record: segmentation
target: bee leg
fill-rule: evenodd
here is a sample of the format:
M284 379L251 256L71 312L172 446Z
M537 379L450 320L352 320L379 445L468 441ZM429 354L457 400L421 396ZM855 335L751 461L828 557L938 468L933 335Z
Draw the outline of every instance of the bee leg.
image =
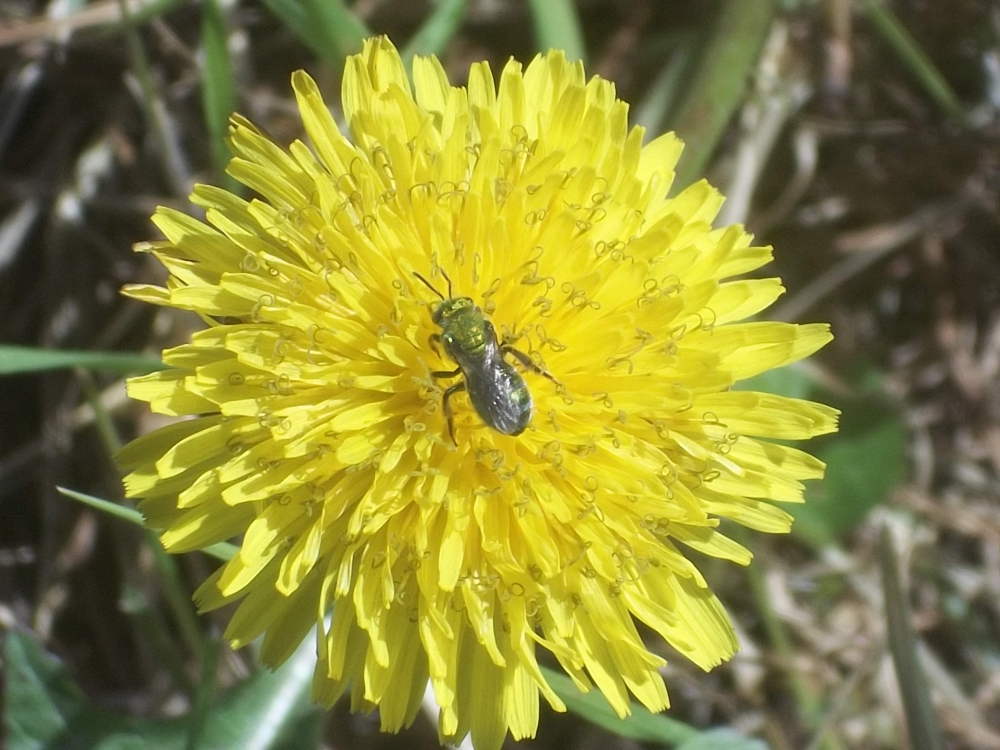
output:
M449 435L453 443L457 445L454 434L453 415L450 402L451 396L458 392L466 391L466 383L462 381L451 386L445 390L442 400L444 414L447 420Z
M433 371L430 373L432 377L437 378L450 378L459 375L462 371L460 367L450 371Z
M431 347L438 356L441 354L440 349L442 338L440 334L436 333L430 335L428 341Z
M516 358L524 367L536 373L545 377L557 385L560 384L552 374L535 364L527 354L519 350L508 344L501 344L501 352L504 354L510 354Z

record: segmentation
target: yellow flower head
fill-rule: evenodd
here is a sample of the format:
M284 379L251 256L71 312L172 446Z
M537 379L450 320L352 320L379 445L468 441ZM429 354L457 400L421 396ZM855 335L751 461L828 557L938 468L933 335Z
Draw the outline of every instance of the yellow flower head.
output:
M643 145L643 129L631 128L613 86L553 51L523 67L511 60L496 82L486 62L471 66L467 88L451 87L437 58L415 58L411 85L395 47L380 37L347 61L341 100L351 139L341 134L312 79L298 72L291 81L312 149L297 140L285 151L243 118L233 117L231 175L261 196L248 201L214 187L197 186L192 200L206 211L206 224L165 208L153 218L167 239L145 245L171 272L167 287L130 286L132 297L200 313L209 326L163 356L173 369L130 380L129 393L162 414L192 416L141 438L121 452L126 487L170 551L183 552L242 535L239 553L199 588L196 598L204 610L242 600L225 634L237 648L264 633L262 660L279 665L318 624L315 700L328 706L349 689L355 709L379 708L383 728L393 732L413 720L429 679L439 706L442 738L471 737L479 750L498 749L509 729L517 739L535 734L540 692L557 711L565 708L538 668L537 649L548 650L583 690L595 683L620 716L628 713L630 693L654 712L668 705L659 656L648 651L636 629L640 621L705 670L732 656L738 645L726 613L682 548L746 564L752 554L717 530L720 517L766 532L787 532L791 518L768 501L801 502L804 481L822 476L821 461L768 439L798 440L835 430L836 411L824 405L732 388L738 381L806 357L831 339L827 326L742 321L769 306L783 290L778 279L733 279L771 260L740 227L711 228L722 198L704 181L666 198L682 143L670 133Z

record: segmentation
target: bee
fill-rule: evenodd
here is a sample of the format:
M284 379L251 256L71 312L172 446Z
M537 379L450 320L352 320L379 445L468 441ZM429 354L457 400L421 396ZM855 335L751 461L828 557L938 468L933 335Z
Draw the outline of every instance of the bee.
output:
M451 439L455 443L452 406L450 400L457 392L466 391L476 412L487 425L505 435L517 436L525 430L532 416L533 400L524 378L504 357L509 354L527 369L557 382L553 376L535 364L528 355L499 339L493 325L470 297L453 297L451 279L442 272L448 284L447 298L419 273L413 272L415 276L442 300L433 310L432 321L442 329L430 337L432 346L442 345L446 354L458 366L452 370L432 371L431 376L446 379L462 376L463 380L450 386L444 391L442 403Z

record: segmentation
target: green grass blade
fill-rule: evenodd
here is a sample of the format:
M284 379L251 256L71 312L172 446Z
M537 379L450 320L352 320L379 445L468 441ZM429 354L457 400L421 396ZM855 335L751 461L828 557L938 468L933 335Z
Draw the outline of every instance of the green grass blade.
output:
M143 534L151 552L165 598L187 646L193 654L203 654L207 642L202 638L200 626L191 602L190 594L183 583L176 559L165 551L153 529L143 528ZM103 406L98 392L87 372L82 372L81 379L86 396L95 416L95 424L107 450L109 460L113 461L113 456L121 450L122 442L111 416ZM158 618L149 617L145 631L151 640L166 644L172 641ZM137 589L133 598L137 605L134 614L142 618L141 612L150 608L145 593ZM115 503L116 508L132 509ZM163 630L158 635L152 631Z
M264 3L273 14L308 47L315 53L329 62L339 65L343 62L338 62L333 51L325 47L322 37L317 28L310 23L309 17L301 3L296 0L264 0Z
M910 743L913 750L943 750L945 746L943 737L927 684L919 664L917 642L906 597L902 591L891 533L887 527L882 527L879 543L879 556L888 629L889 646L902 698Z
M361 20L348 11L341 0L264 0L264 4L309 48L328 63L338 69L343 66L345 57L360 51L364 39L372 35Z
M144 519L138 510L107 500L66 488L57 486L57 491L63 495L120 519L139 526L144 526ZM238 549L235 545L227 542L221 542L202 549L204 553L223 561L227 561L235 555Z
M690 71L697 46L696 35L685 35L678 39L669 59L653 81L644 99L634 111L634 123L647 129L647 140L660 133L662 124L676 105L683 88L683 83Z
M154 0L133 10L130 15L130 19L133 24L140 25L166 14L170 12L181 5L184 0ZM102 38L123 33L127 29L125 20L120 19L95 30L95 36Z
M892 47L917 78L928 94L945 113L960 120L965 117L960 100L928 56L909 33L900 21L881 0L861 0L864 10L875 29Z
M529 0L537 48L543 53L551 48L565 51L567 58L572 61L579 60L586 61L586 52L580 20L573 0Z
M229 117L236 107L236 87L227 43L228 31L225 17L219 0L204 0L202 7L201 40L203 51L202 84L202 104L217 178L222 179L229 190L238 189L238 183L224 172L230 158L227 143Z
M187 696L194 696L197 688L186 668L187 656L180 650L174 631L169 626L158 606L154 606L149 591L142 585L123 580L118 598L118 608L131 622L133 630L151 652L151 658L158 664L164 665L176 687ZM192 601L189 596L186 600L187 608L195 618ZM200 630L196 631L201 644ZM200 653L200 646L198 651L192 651L193 655Z
M414 35L400 53L409 70L409 64L414 56L439 55L461 25L465 17L468 5L467 0L438 0L435 10Z
M776 612L765 580L764 565L758 563L750 565L743 570L754 599L755 609L767 635L771 646L778 658L780 664L793 665L795 656L791 638L784 622ZM820 709L819 698L806 679L794 669L784 669L782 676L794 701L793 708L800 723L806 726L810 725ZM746 545L752 541L748 529L738 528L734 530L733 538L740 543Z
M63 487L57 485L56 489L60 494L83 503L89 506L115 517L141 527L145 524L142 515L138 510L120 504Z
M138 26L167 14L183 4L184 0L153 0L130 11L129 21L133 24ZM123 19L117 19L99 26L93 29L93 34L96 39L104 40L125 33L129 24Z
M161 361L155 358L137 354L110 352L66 350L50 350L8 345L0 345L0 375L8 375L80 367L123 374L141 374L168 369Z
M122 442L113 418L101 399L101 394L96 385L90 372L86 370L78 370L77 376L82 386L84 396L94 415L94 424L110 459L122 446Z
M147 123L157 143L164 170L173 191L178 195L187 195L193 186L186 155L176 136L177 131L157 87L152 68L127 0L118 0L122 21L122 28L129 51L132 67L142 93L142 105Z
M206 640L204 644L199 672L200 678L198 687L188 719L188 733L186 739L185 750L198 750L205 745L202 743L205 728L210 716L215 695L218 664L221 649L217 640Z
M156 0L144 5L131 13L131 19L134 24L142 24L166 13L181 5L184 0Z
M315 26L325 49L331 50L338 61L337 67L341 67L346 57L361 51L364 39L372 35L363 22L347 9L342 0L302 0L302 5L306 11L309 22Z
M670 118L670 126L684 141L686 145L677 169L674 192L689 185L701 177L729 122L743 98L751 75L757 63L779 5L779 0L725 0L720 10L712 35L702 52L693 77L675 115Z

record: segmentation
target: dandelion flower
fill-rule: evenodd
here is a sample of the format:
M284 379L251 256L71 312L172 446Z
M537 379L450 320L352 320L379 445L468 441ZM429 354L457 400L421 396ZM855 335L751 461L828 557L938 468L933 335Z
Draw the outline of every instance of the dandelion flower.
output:
M751 552L718 531L721 517L764 532L787 532L792 519L770 501L801 502L804 480L822 477L822 462L783 443L834 431L837 411L823 405L732 387L741 380L806 357L831 340L828 326L749 321L784 291L777 278L739 279L772 258L739 227L711 228L723 198L704 181L667 198L682 143L671 133L644 143L612 85L555 52L536 57L526 68L511 60L496 80L486 62L471 66L466 88L452 87L437 58L415 58L410 83L395 47L380 37L347 61L341 100L350 137L341 134L312 79L300 71L291 79L308 140L283 149L242 117L232 117L230 174L260 197L245 200L216 187L197 186L191 200L205 211L205 223L162 207L153 218L166 240L141 244L170 270L166 288L137 285L125 289L133 298L199 313L208 326L162 356L171 369L129 380L128 393L161 414L188 417L134 441L120 455L126 487L170 552L185 552L239 536L239 552L195 593L203 611L240 601L225 636L238 648L263 634L262 661L280 665L314 625L318 627L314 700L329 706L348 690L355 710L379 709L382 728L393 732L413 721L429 679L438 705L441 738L471 737L478 750L498 749L507 733L529 738L537 728L540 693L556 711L565 708L539 668L539 651L548 652L582 690L596 686L621 717L629 713L630 695L655 712L668 706L660 656L647 649L636 626L641 622L706 671L738 649L729 618L684 549L747 565ZM438 296L468 299L461 329L444 330ZM505 430L490 425L490 409L518 409L528 423ZM455 346L481 353L456 374ZM479 394L461 391L478 376Z

